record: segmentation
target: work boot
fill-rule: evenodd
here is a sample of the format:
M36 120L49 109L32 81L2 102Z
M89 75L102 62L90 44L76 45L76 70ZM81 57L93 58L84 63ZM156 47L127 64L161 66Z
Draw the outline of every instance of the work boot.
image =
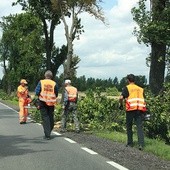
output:
M75 133L80 133L80 130L75 130Z
M127 142L126 147L133 147L133 144L132 143L128 143Z
M143 151L141 150L143 150L143 146L139 145L139 150Z
M51 136L44 136L43 139L48 140L52 139L49 137Z
M25 121L21 121L20 124L26 124L26 122Z

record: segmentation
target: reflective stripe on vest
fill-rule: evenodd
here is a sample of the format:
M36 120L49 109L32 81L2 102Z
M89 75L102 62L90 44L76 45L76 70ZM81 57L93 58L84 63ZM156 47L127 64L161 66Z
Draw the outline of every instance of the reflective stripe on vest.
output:
M53 80L48 79L45 79L40 81L41 83L41 92L39 98L40 100L45 102L47 105L51 106L55 105L56 101L56 96L54 92L54 88L56 84Z
M126 111L139 110L144 111L146 110L146 106L143 95L143 88L140 87L134 84L131 84L127 86L127 87L129 94L128 98L126 100Z
M72 86L68 86L65 88L68 94L68 101L73 102L75 102L77 99L77 88L76 88Z

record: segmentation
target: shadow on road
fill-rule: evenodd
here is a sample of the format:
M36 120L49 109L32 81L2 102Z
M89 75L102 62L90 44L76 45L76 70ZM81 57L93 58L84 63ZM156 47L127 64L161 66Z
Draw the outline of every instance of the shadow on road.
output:
M40 150L40 151L36 149L30 149L30 143L37 144L45 143L47 141L40 140L40 138L30 139L24 138L20 135L12 136L6 136L0 135L0 158L2 158L10 156L15 156L22 155L30 153L41 152L46 152L50 150Z

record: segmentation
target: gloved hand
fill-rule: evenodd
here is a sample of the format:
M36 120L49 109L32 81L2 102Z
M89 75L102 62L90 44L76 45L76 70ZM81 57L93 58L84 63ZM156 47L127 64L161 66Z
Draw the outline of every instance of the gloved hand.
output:
M34 104L39 111L40 107L40 101L37 97L37 99L35 99Z
M35 106L39 111L40 107L40 102L38 96L34 96L34 98L32 100L31 104Z
M121 104L119 104L119 109L122 110L123 110L123 105Z

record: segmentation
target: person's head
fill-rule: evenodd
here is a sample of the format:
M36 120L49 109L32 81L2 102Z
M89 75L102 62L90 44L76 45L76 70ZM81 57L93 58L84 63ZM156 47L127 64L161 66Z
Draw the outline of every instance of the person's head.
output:
M71 84L71 80L67 79L64 81L65 86L70 85Z
M53 77L53 73L49 70L48 69L45 73L45 75L44 75L46 79L52 79Z
M127 74L127 79L129 82L130 83L134 83L135 81L135 76L133 74L129 74L128 76Z
M24 86L28 84L26 80L25 79L21 79L20 82L21 85Z

